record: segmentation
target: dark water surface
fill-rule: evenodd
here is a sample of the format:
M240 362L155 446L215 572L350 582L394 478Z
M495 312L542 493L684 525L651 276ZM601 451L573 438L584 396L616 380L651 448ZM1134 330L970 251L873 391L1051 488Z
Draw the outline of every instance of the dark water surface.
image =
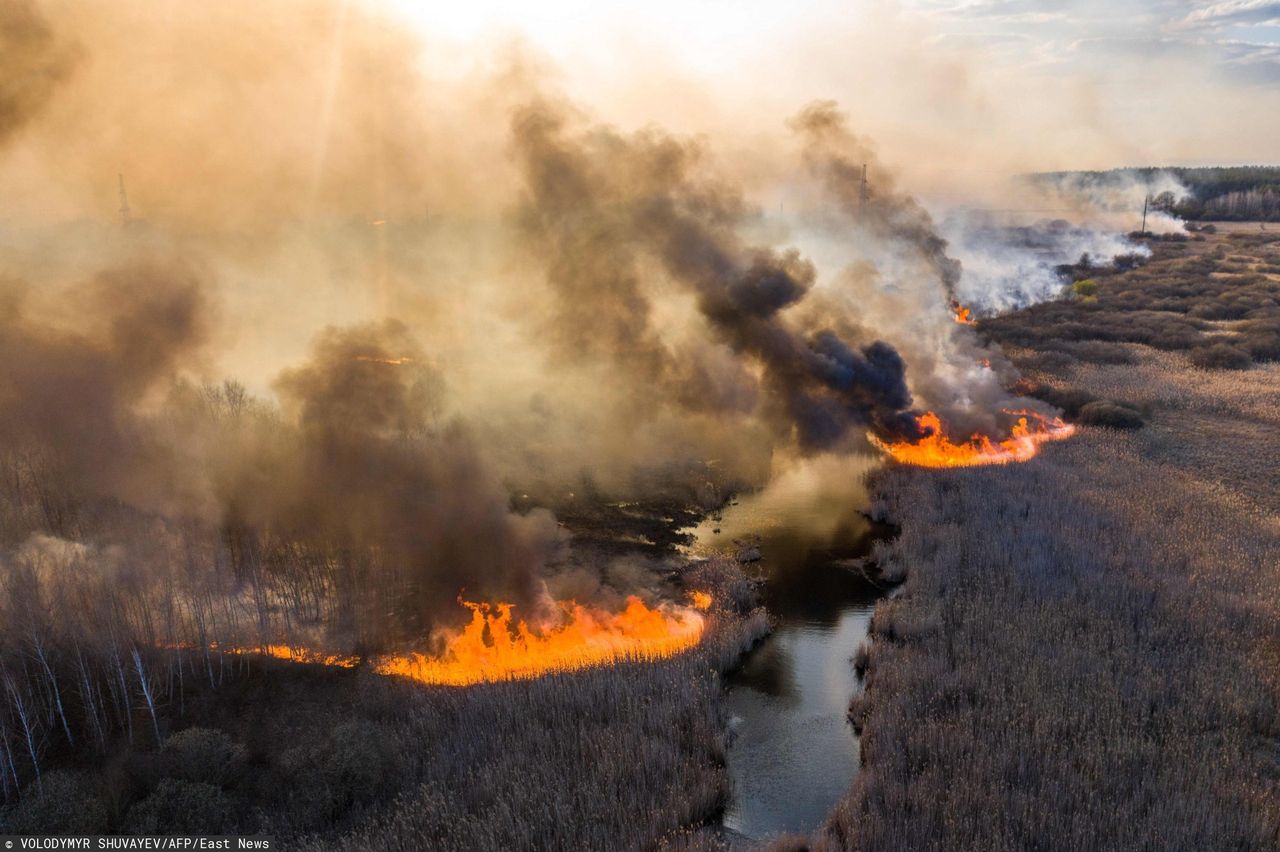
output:
M764 601L777 626L729 678L726 707L735 736L728 752L728 768L734 789L724 819L725 827L757 840L782 832L809 832L819 827L851 782L859 767L859 744L846 716L850 698L860 689L850 657L866 635L874 603L885 593L848 562L869 552L872 540L885 531L873 529L851 503L833 519L831 506L762 506L748 502L726 510L722 524L709 520L695 530L700 548L733 551L755 544L764 558L746 567L765 577ZM741 531L755 529L758 537L749 537ZM806 517L804 513L823 513L823 518Z

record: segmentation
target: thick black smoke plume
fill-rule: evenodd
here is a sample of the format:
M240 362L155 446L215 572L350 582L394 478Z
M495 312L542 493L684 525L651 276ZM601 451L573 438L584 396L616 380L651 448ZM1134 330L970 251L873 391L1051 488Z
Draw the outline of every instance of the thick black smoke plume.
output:
M261 605L252 641L273 641L288 632L288 621L309 620L346 646L369 647L428 635L434 624L459 617L458 593L514 602L534 614L543 596L539 570L558 537L548 512L512 513L505 487L463 425L439 417L444 382L405 326L392 321L323 331L308 362L282 373L275 385L283 411L254 400L234 384L199 390L176 381L211 339L210 301L198 276L173 263L136 263L107 271L38 308L58 321L42 320L16 281L0 282L0 465L6 486L0 496L0 548L17 549L33 535L118 544L140 570L156 556L156 537L179 536L188 552L206 551L208 575L192 581L198 588L210 583L233 595L249 589ZM299 584L322 591L322 600L297 610L266 605L268 601L296 594ZM224 561L231 567L231 586L218 574ZM157 566L153 580L171 569Z
M699 174L700 148L651 129L628 137L603 127L572 135L562 110L541 102L519 111L512 127L529 194L522 218L532 242L547 260L547 277L559 299L558 326L562 337L582 349L607 352L640 378L690 406L713 406L725 399L753 398L758 385L763 413L780 437L807 450L832 449L866 427L891 440L919 438L902 360L888 343L846 340L830 328L792 318L787 311L803 301L815 281L814 266L793 250L780 252L747 244L736 233L750 213L737 189ZM651 321L653 291L666 281L693 296L700 317L715 343L726 347L742 361L734 381L751 387L746 393L709 392L693 382L706 372L690 368L665 347Z
M137 412L147 395L173 377L180 365L206 342L210 329L207 301L197 278L185 267L171 263L139 262L109 269L65 295L55 312L61 322L54 324L31 315L30 288L17 281L0 282L0 438L13 465L24 472L38 463L45 477L28 485L48 492L42 499L51 531L62 536L74 532L72 508L86 500L108 498L151 509L166 500L161 494L172 481L172 456L154 439ZM5 525L10 536L23 526Z
M393 321L322 332L306 365L284 372L275 384L289 416L296 425L296 454L286 459L275 491L242 496L259 524L291 540L321 542L329 548L370 555L352 581L369 592L370 605L359 624L367 632L391 606L396 616L380 635L422 637L443 613L458 613L456 598L460 591L483 600L507 600L527 611L539 601L542 588L539 570L556 538L555 520L544 510L521 516L509 511L507 493L462 425L438 422L444 382L404 325Z

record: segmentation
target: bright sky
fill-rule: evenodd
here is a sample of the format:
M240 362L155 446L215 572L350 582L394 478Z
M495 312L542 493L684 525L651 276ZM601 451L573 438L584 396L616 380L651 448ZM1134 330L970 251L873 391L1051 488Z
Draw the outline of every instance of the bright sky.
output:
M1217 3L1162 0L796 0L653 0L644 4L581 0L430 2L386 0L429 36L462 45L515 35L552 60L595 101L624 90L638 65L662 66L656 85L669 87L672 101L694 103L690 90L699 89L706 103L726 110L724 93L745 83L769 103L800 103L815 97L833 97L849 107L867 130L895 137L926 116L964 134L998 124L1007 136L1023 135L1026 149L1039 139L1066 134L1071 141L1045 165L1280 161L1280 0L1221 0Z
M1280 82L1280 0L1220 0L1216 2L1181 2L1177 0L905 0L901 3L822 0L807 3L776 0L653 0L643 4L585 0L473 0L463 3L386 0L428 33L463 40L489 35L521 33L556 56L569 56L600 40L648 36L695 63L715 62L747 55L764 43L827 21L842 28L871 12L894 9L917 13L937 30L939 39L964 39L991 49L1012 66L1035 67L1086 57L1185 57L1254 82Z

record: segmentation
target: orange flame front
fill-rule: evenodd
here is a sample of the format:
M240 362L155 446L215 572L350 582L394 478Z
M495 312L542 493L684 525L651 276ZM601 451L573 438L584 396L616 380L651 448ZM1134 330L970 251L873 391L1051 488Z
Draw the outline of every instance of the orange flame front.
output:
M462 686L487 681L529 678L552 672L610 663L628 659L650 660L668 657L696 645L705 627L704 615L688 607L649 608L639 597L630 596L623 611L613 614L588 608L570 601L559 604L564 617L559 625L537 633L523 621L512 621L512 605L463 602L472 612L471 620L461 632L452 637L439 657L417 653L379 658L373 667L381 674L405 676L426 683ZM710 595L694 599L695 604L711 605Z
M1031 411L1009 411L1019 417L1012 428L1010 437L997 442L982 434L975 434L966 441L955 443L946 435L940 417L931 411L917 417L917 422L924 429L931 429L933 433L916 442L884 442L873 436L868 436L874 445L900 462L911 465L929 467L958 467L1023 462L1035 456L1041 443L1065 439L1074 434L1076 428L1058 418L1048 418Z
M976 320L973 316L971 309L962 305L958 302L953 301L952 306L955 322L966 325L976 325Z
M665 605L657 609L648 607L639 597L629 596L622 612L610 613L589 608L570 601L557 603L563 617L559 624L539 632L512 618L513 604L460 602L472 611L471 620L461 632L450 637L439 657L414 652L368 658L374 670L380 674L408 677L426 683L461 686L482 682L530 678L548 673L630 660L655 660L671 656L697 645L705 628L704 612L712 605L712 595L697 590L690 593L692 607ZM262 655L291 662L353 668L361 664L361 657L325 653L301 646L282 643L242 647L210 647L232 655Z

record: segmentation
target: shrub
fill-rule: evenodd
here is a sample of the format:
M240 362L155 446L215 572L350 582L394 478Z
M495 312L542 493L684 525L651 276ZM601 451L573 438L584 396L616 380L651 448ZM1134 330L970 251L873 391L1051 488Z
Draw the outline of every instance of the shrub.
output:
M163 775L179 780L208 783L217 786L227 786L239 778L245 767L246 756L245 749L234 741L224 732L208 728L192 727L174 734L167 739L161 752L159 763Z
M1269 329L1251 330L1244 333L1239 340L1240 346L1245 349L1252 358L1259 361L1271 361L1280 360L1280 329Z
M1197 347L1190 351L1189 358L1194 365L1203 369L1246 369L1252 365L1252 359L1248 352L1234 346L1220 342Z
M1083 279L1073 283L1072 288L1075 295L1080 298L1095 297L1098 291L1098 287L1097 282L1093 279Z
M353 807L393 796L402 785L400 756L395 749L396 734L384 726L364 719L338 724L320 744L302 744L284 753L278 765L282 784L288 787L287 797L291 814L298 826L320 826L337 819Z
M82 773L70 770L54 770L45 773L40 784L30 783L16 804L0 816L0 833L31 834L94 834L104 832L108 826L106 809L93 786Z
M160 781L153 792L129 809L126 821L129 832L137 834L210 834L227 833L235 830L237 824L235 803L219 788L207 783L166 778Z
M1141 413L1130 407L1109 401L1099 400L1084 405L1080 410L1077 419L1082 424L1106 427L1117 429L1135 429L1140 428L1144 425L1145 421Z
M1068 418L1074 418L1082 408L1098 398L1094 395L1081 389L1073 387L1057 387L1045 384L1036 384L1027 386L1025 392L1034 397L1042 400L1062 410Z
M326 784L343 800L354 802L367 802L399 788L400 759L392 745L394 739L391 732L381 725L363 720L340 724L330 733L327 752L319 767Z

